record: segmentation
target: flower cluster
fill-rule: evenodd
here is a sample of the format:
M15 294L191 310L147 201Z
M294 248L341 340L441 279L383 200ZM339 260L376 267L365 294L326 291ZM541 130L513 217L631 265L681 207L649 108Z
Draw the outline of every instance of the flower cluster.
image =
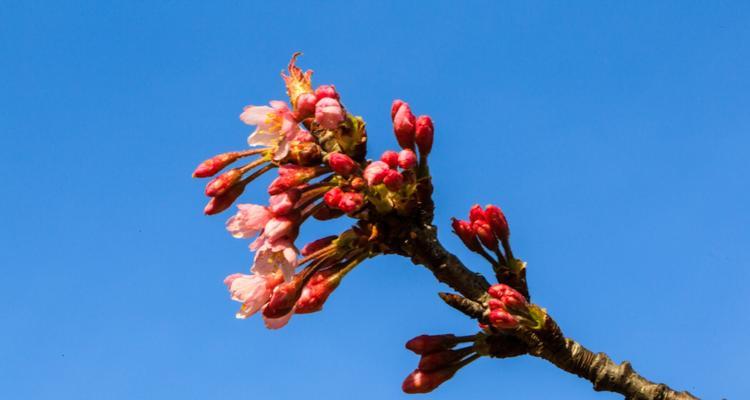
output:
M268 186L268 205L237 204L238 212L227 221L226 228L236 239L254 239L249 247L256 254L249 274L233 274L224 279L233 300L243 303L236 317L245 318L260 311L268 328L277 328L286 324L291 315L318 311L345 275L365 259L376 254L377 220L387 214L408 215L417 204L417 190L420 182L430 182L426 159L432 147L434 132L432 120L427 116L414 117L408 104L400 100L394 101L391 112L394 133L402 150L384 152L378 161L365 160L367 135L364 120L347 112L334 85L312 86L312 71L302 71L296 64L297 53L290 60L287 73L282 73L290 103L271 101L268 106L246 106L240 116L241 121L255 127L247 142L251 149L220 154L201 163L192 174L198 178L214 178L206 184L205 194L211 198L203 211L209 216L230 208L248 184L269 171L278 170L278 175ZM357 219L359 224L342 234L316 241L299 250L294 244L303 223L311 217L320 220L327 220L346 215ZM251 160L242 165L222 171L243 159Z
M480 357L476 351L474 345L458 349L454 349L457 344L475 341L478 336L472 336L458 337L452 334L444 334L442 335L422 335L414 338L406 343L406 348L421 356L418 368L408 375L402 385L402 390L407 393L428 393L435 389L441 384L451 378L459 369Z

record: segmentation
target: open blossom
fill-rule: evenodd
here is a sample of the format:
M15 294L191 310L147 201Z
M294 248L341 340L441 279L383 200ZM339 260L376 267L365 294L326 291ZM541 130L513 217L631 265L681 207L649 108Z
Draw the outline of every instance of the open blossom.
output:
M236 273L226 277L224 281L230 292L232 300L242 303L240 310L235 316L239 319L244 319L252 315L258 311L267 303L270 298L273 288L281 282L281 274L253 274L249 275Z
M269 241L264 238L260 237L252 243L250 249L256 251L252 271L261 274L271 274L277 271L281 271L286 282L291 279L297 266L297 260L298 252L292 243L287 239L280 239L274 242Z
M278 160L286 156L289 146L289 140L292 140L300 129L286 103L279 101L270 101L271 106L247 106L239 117L243 122L249 125L254 125L258 128L248 137L248 145L253 146L262 146L275 147L276 150L274 158Z
M268 222L273 216L271 212L265 207L253 204L240 204L236 207L240 210L226 222L226 229L236 238L249 238L254 236L264 228Z
M344 112L338 100L330 97L325 97L316 102L315 115L315 121L321 126L326 129L335 129L344 119Z

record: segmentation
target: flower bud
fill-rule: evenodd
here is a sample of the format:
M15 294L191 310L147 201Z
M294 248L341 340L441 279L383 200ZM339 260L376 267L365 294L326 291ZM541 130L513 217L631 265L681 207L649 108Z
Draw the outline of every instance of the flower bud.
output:
M466 353L452 350L446 350L444 351L436 352L422 355L418 367L421 370L425 372L434 371L448 366L460 360Z
M212 197L220 196L241 179L242 173L239 168L234 168L218 176L208 183L205 190L205 195Z
M269 198L269 209L274 215L279 216L289 214L292 210L295 204L299 199L301 195L300 191L296 189L291 189L287 191L280 194L274 195Z
M391 169L387 171L386 175L383 179L383 182L387 188L391 191L398 191L402 187L404 178L402 174L395 170Z
M488 318L489 321L492 326L499 329L512 329L518 326L519 324L518 320L514 316L508 312L502 309L496 309L491 311L490 312Z
M390 150L386 150L381 156L380 160L384 162L389 165L390 168L395 168L398 166L398 162L399 156L397 152Z
M315 272L305 286L300 297L297 301L294 308L295 313L302 314L317 312L321 310L325 302L330 295L339 285L343 276L340 272L343 266L331 267Z
M317 99L320 100L324 98L331 98L339 101L339 95L336 90L334 85L321 85L316 88L314 93Z
M302 184L315 177L318 170L316 167L305 167L292 164L285 164L279 167L279 177L272 182L268 189L269 194L273 195L278 194Z
M500 300L496 298L491 298L487 301L487 305L490 310L500 309L504 309L505 308L505 304Z
M472 228L484 246L491 250L498 250L498 243L497 239L494 234L490 225L486 220L479 219L472 222Z
M350 213L355 211L361 208L364 204L364 196L362 193L354 192L346 192L342 194L342 195L337 208L346 213Z
M368 165L365 169L363 173L364 178L370 186L376 185L382 183L390 168L386 162L380 161L374 161Z
M416 166L417 162L416 154L412 150L408 149L404 149L398 153L398 164L401 168L406 170L414 168Z
M487 204L485 214L496 236L502 241L507 241L509 236L509 227L505 216L500 208L496 206Z
M242 156L240 152L230 152L226 153L220 154L202 162L195 170L192 175L195 178L200 178L211 177L228 165L232 163Z
M397 99L393 101L391 109L391 119L393 120L398 110L405 102L399 99Z
M262 314L267 318L279 318L286 315L293 310L295 304L302 292L304 277L304 273L299 273L293 277L291 281L285 282L275 287L272 293L269 301L263 309Z
M393 119L394 131L398 142L401 147L413 149L414 147L415 131L415 117L412 113L408 104L409 103L403 103L398 109Z
M476 204L471 207L469 214L470 220L472 223L478 220L486 220L485 212L482 209L480 205Z
M455 346L457 342L457 337L452 334L444 334L440 335L422 335L415 337L407 342L405 346L407 349L419 355L428 354L451 349L451 348Z
M356 163L348 156L342 153L335 152L328 155L328 164L336 174L346 177L350 175L357 167Z
M458 369L451 367L445 368L428 372L418 369L412 372L405 380L402 385L402 390L406 393L411 394L431 392L444 382L451 378Z
M341 188L337 187L333 187L325 193L324 197L324 201L327 206L338 210L338 205L341 200L343 192Z
M229 208L234 202L244 191L245 185L241 184L239 185L235 185L221 195L220 196L212 197L204 209L204 214L209 215L217 214Z
M269 220L265 225L263 233L271 243L291 233L295 228L295 224L293 220L287 217L274 217Z
M423 157L429 154L433 145L434 129L432 121L429 116L424 115L416 118L415 140L420 153Z
M329 97L325 97L316 102L315 115L315 121L321 126L326 129L336 129L340 123L344 120L344 112L338 100Z
M467 248L472 251L477 251L481 250L480 244L472 227L471 223L467 221L459 220L452 218L452 227L455 233L462 241Z
M297 119L300 120L314 115L316 109L316 105L318 98L312 93L301 93L297 98L296 107L297 105Z
M316 252L330 245L334 240L339 237L336 235L332 235L330 236L324 237L311 242L302 247L299 253L303 256L307 256Z
M527 299L518 291L506 284L494 284L488 290L488 294L495 299L499 300L505 310L525 310L528 306ZM492 306L488 301L490 308L494 307L498 308L495 301Z

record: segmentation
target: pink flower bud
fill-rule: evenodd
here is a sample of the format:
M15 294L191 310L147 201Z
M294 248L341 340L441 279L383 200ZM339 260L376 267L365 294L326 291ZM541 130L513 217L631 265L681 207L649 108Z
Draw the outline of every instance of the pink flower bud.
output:
M338 100L330 97L325 97L316 102L315 115L315 121L321 126L326 129L336 129L340 123L344 120L344 112Z
M523 310L527 309L528 305L527 299L519 292L506 284L495 284L488 289L488 293L495 299L500 301L504 310ZM488 301L488 305L492 308L493 306ZM496 307L497 303L492 302Z
M229 208L239 196L244 192L245 185L235 185L219 196L213 197L205 207L204 210L204 214L209 215L217 214Z
M327 206L338 210L338 205L341 200L343 192L341 188L337 187L334 187L325 193L324 197L324 201Z
M342 267L330 267L315 273L306 284L299 299L296 303L294 309L295 313L300 314L313 313L321 310L325 302L332 292L337 288L341 281L343 275L339 273Z
M430 152L433 144L434 130L433 124L431 118L428 116L424 115L416 118L415 138L419 151L422 156L427 156Z
M496 206L487 204L485 214L496 236L502 241L507 241L509 236L509 227L505 216L500 208Z
M502 309L496 309L491 311L490 312L488 318L490 324L496 328L501 329L512 329L518 326L519 322L513 315Z
M418 369L412 372L405 380L402 385L402 390L406 393L411 394L431 392L444 382L451 378L455 373L457 369L453 367L445 368L428 372Z
M398 110L405 102L399 99L397 99L393 101L391 109L391 119L393 120Z
M481 250L480 244L472 227L471 223L467 221L459 220L452 218L452 227L455 233L462 241L467 248L472 251L477 251Z
M481 220L486 220L485 212L482 209L480 205L476 204L471 207L469 215L470 219L470 220L473 224L474 221Z
M458 361L463 357L465 353L451 350L442 351L426 354L421 357L418 367L421 370L425 372L434 371L448 366Z
M356 163L348 156L341 153L335 152L329 154L328 163L329 165L336 174L346 177L350 175L357 167Z
M269 200L269 210L276 216L280 216L285 215L292 211L295 204L299 199L301 195L299 190L295 189L292 189L287 191L280 194L271 196Z
M315 89L315 95L318 100L325 98L331 98L339 101L339 95L336 90L334 85L321 85Z
M362 193L354 192L346 192L342 194L340 202L338 204L338 208L346 213L350 213L360 209L364 204L364 196Z
M290 218L286 217L274 217L267 222L263 232L269 241L273 242L291 233L295 226L294 222Z
M407 103L403 103L397 111L393 119L394 131L398 142L401 147L413 149L414 147L415 131L415 117L412 113Z
M203 178L212 176L228 165L232 163L242 156L240 152L229 152L227 153L220 154L202 162L195 170L192 175L195 178Z
M392 169L387 171L386 175L383 179L383 182L387 188L391 191L398 191L402 187L404 178L402 174L395 170Z
M504 309L505 308L505 304L500 300L496 298L491 298L487 301L487 305L490 310L500 309Z
M205 195L212 197L220 196L241 179L242 173L239 168L234 168L218 176L208 183L205 190Z
M484 246L491 250L496 250L499 248L497 239L494 234L490 225L486 220L478 219L472 223L472 228Z
M288 314L292 311L296 302L299 298L302 292L304 279L304 274L300 273L293 277L291 281L285 282L275 287L268 302L262 312L264 317L273 319L282 317Z
M407 170L415 167L417 163L417 159L416 155L412 150L408 149L404 149L398 153L398 165L403 169Z
M443 334L441 335L422 335L415 337L407 342L405 346L407 349L419 355L428 354L441 351L448 350L455 346L457 342L456 340L456 336L452 334Z
M303 119L308 117L314 115L316 109L316 105L318 98L312 93L301 93L297 98L297 119Z
M268 189L269 194L274 195L279 194L285 191L298 186L306 182L316 176L317 171L316 167L305 167L292 164L283 164L279 169L279 177L272 182Z
M386 150L381 156L380 160L384 162L389 165L390 168L396 168L398 165L398 160L399 156L397 152L390 150Z
M331 235L323 238L321 238L306 244L300 251L301 256L307 256L316 252L330 245L334 240L339 237L335 235Z
M363 176L367 182L371 186L376 185L382 183L390 168L386 162L380 161L374 161L367 166L363 172Z

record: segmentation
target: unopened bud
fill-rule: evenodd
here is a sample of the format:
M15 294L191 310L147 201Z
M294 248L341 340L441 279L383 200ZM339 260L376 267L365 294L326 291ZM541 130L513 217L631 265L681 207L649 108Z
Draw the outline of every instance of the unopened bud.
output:
M492 205L487 205L486 208L485 214L495 234L499 239L503 241L507 241L509 236L509 227L505 215L499 207Z
M338 208L346 213L350 213L359 210L364 204L364 194L357 192L346 192L342 194L342 195L340 200L338 204Z
M495 284L488 289L488 294L502 303L502 308L509 310L525 310L528 306L527 299L518 291L506 284Z
M412 113L408 104L403 102L399 108L393 118L394 132L400 147L414 149L415 129L415 117Z
M344 120L344 112L338 100L330 97L325 97L316 102L315 117L315 121L321 126L326 129L336 129L340 123Z
M315 108L318 98L312 93L301 93L297 98L297 116L299 120L312 116L315 112Z
M386 150L381 156L380 160L384 162L389 165L390 168L395 168L398 166L398 162L399 156L397 152L390 150Z
M472 223L478 220L486 220L485 212L482 209L480 205L476 204L471 207L469 214L470 220Z
M239 184L241 185L235 185L221 195L220 196L212 197L204 209L204 214L209 215L217 214L229 208L234 202L244 191L245 185Z
M422 335L415 337L407 342L405 346L407 349L419 355L427 354L451 349L457 344L457 337L452 334L443 334L441 335Z
M218 176L209 182L206 187L205 192L206 195L212 197L220 196L241 179L242 173L239 168L234 168Z
M452 227L455 233L462 241L467 248L472 251L477 251L481 250L481 246L478 240L470 222L453 218L452 221Z
M418 369L412 372L405 380L402 385L402 390L406 393L412 394L421 393L429 393L435 389L454 375L457 369L453 367L449 367L433 371L428 372Z
M337 100L339 99L339 95L336 90L334 85L321 85L316 88L314 93L317 99L320 100L324 98L331 98Z
M423 157L429 154L433 145L434 129L432 121L429 116L423 115L416 119L415 137L415 141L418 147L420 153Z
M395 170L391 169L392 170L388 170L386 175L383 179L383 182L387 188L391 191L398 191L402 187L404 178L402 174Z
M494 234L489 224L486 220L479 219L472 222L472 227L477 236L480 240L484 246L491 250L496 250L499 248L497 239Z
M410 149L404 149L398 153L398 165L403 169L407 170L415 167L417 163L417 158L415 153Z
M280 194L274 195L269 198L269 209L274 215L279 216L289 214L292 210L295 204L299 199L301 195L300 191L296 189L291 189L287 191Z
M390 168L386 162L380 161L374 161L368 165L365 169L363 173L364 178L370 186L376 185L382 183Z
M446 367L460 360L465 354L466 352L450 350L443 351L422 355L418 367L421 370L426 372L433 371Z
M488 318L491 325L497 328L502 329L512 329L518 326L519 324L518 320L514 316L508 312L502 309L497 309L490 311Z
M328 163L334 172L345 177L349 176L357 167L356 163L348 156L342 153L335 152L328 155Z
M325 302L330 295L339 285L343 276L341 272L342 266L331 267L315 272L305 286L300 297L297 301L294 308L295 313L300 314L313 313L321 310Z
M324 197L324 201L327 206L336 209L338 208L338 205L341 200L343 192L341 188L337 187L333 187L325 193Z
M242 156L240 152L230 152L226 153L220 154L202 162L194 171L192 175L195 178L200 178L211 177L227 166L235 161Z
M397 99L392 102L391 113L391 117L392 121L394 119L396 114L399 109L405 102L399 99Z
M279 285L274 289L270 299L266 306L263 309L263 315L267 318L279 318L289 313L293 308L302 291L304 279L304 273L300 273L293 277L291 281L285 282Z

